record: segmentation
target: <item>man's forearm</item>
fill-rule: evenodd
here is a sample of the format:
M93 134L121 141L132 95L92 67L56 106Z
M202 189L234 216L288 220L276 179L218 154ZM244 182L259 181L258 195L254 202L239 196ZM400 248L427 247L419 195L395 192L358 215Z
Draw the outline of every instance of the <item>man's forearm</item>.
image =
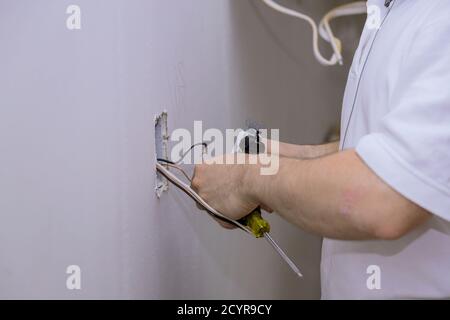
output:
M411 203L393 190L376 176L361 160L354 151L346 151L313 160L302 160L281 158L279 173L273 176L261 176L257 166L248 166L244 177L243 190L251 198L267 207L271 208L286 219L304 229L327 237L341 239L371 239L375 238L392 239L401 236L422 221L427 216L422 209Z
M298 145L279 142L279 151L277 154L282 157L292 158L299 159L312 159L324 156L338 152L339 148L339 142L334 142L318 145ZM271 147L272 141L266 141L267 151L269 154L273 154Z

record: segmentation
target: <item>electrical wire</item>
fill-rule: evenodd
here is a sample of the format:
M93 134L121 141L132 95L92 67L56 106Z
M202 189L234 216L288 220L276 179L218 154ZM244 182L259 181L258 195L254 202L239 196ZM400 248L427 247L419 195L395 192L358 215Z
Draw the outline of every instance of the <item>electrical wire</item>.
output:
M198 146L203 146L204 148L204 152L207 149L208 145L208 144L204 142L200 142L200 143L195 144L190 147L181 157L178 161L174 162L174 164L178 164L182 162L188 153L193 149Z
M157 161L160 162L164 163L166 166L175 168L181 172L186 178L188 180L191 182L192 182L192 178L187 174L185 170L178 165L177 165L173 162L169 160L160 158L157 158Z
M313 43L313 52L316 58L322 65L331 66L338 63L342 65L343 63L341 41L337 38L334 35L328 22L337 17L351 15L366 13L366 6L364 2L360 1L337 7L326 14L320 23L318 28L314 20L310 17L302 13L289 8L287 8L277 3L273 0L262 0L265 4L274 10L286 15L301 19L309 23L312 29L313 37L312 41ZM330 43L333 49L334 53L330 59L324 58L319 49L318 40L319 42L319 35L326 41ZM364 11L362 8L362 3L364 3Z
M353 3L345 4L337 7L328 12L322 19L319 24L319 33L321 37L332 45L334 51L342 52L342 48L341 41L335 37L330 26L330 21L337 18L347 16L354 15L367 14L367 5L365 1L359 1Z
M312 29L313 35L313 51L316 58L321 64L328 66L334 65L342 60L339 50L335 50L333 56L329 59L324 58L320 52L318 44L319 36L318 29L316 24L314 20L310 17L304 14L294 10L284 7L272 0L262 0L266 5L278 12L294 17L301 19L309 23ZM334 37L330 37L331 40L332 38L334 42ZM337 43L335 46L337 47Z
M168 164L175 165L175 162L165 159L161 158L157 158L157 161L160 162L165 162L163 163Z
M174 168L181 172L184 176L189 182L192 182L192 178L190 177L189 176L184 169L177 165L176 164L166 163L167 166Z
M184 154L183 154L179 160L175 162L167 159L161 158L157 158L158 163L159 162L163 162L168 165L177 165L181 163L189 152L194 148L197 146L202 146L205 148L204 152L205 152L208 146L208 144L204 142L203 142L192 145ZM182 169L178 167L178 169Z

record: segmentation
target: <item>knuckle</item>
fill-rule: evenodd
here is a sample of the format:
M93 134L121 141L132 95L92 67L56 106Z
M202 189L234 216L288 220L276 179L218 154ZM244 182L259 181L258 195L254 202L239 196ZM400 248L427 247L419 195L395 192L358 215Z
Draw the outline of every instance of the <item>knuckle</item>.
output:
M192 188L197 191L199 188L200 187L199 182L198 180L200 180L196 177L195 176L192 180L191 185Z

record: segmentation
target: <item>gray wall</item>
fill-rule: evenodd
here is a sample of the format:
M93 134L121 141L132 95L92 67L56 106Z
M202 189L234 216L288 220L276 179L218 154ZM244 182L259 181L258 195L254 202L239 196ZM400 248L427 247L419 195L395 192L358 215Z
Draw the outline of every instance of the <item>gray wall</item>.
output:
M320 238L307 234L272 215L273 235L301 267L305 277L300 282L262 240L255 240L237 231L228 232L219 228L182 194L173 188L159 200L155 196L153 116L164 109L169 110L169 128L192 128L193 120L204 120L204 127L232 128L244 126L245 120L252 120L280 130L283 140L314 143L322 141L329 127L337 122L347 67L323 68L313 58L310 42L311 34L307 25L272 12L257 1L231 0L74 0L0 0L0 298L316 298L320 296L319 276ZM82 30L69 31L66 27L66 6L77 3L82 9ZM66 289L66 266L78 264L82 271L82 290ZM316 15L324 13L335 1L289 1L293 5L299 5ZM338 27L348 37L349 51L356 45L358 29L353 23ZM347 64L352 53L346 52Z

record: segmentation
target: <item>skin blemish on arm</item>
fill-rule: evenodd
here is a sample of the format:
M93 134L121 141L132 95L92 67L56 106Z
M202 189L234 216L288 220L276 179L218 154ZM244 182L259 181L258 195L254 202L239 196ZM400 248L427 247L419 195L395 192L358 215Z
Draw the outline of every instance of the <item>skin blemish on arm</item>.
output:
M339 212L343 215L349 215L353 210L356 204L360 199L362 195L362 191L359 189L354 189L352 190L347 190L343 192L342 197L342 204L341 204Z

